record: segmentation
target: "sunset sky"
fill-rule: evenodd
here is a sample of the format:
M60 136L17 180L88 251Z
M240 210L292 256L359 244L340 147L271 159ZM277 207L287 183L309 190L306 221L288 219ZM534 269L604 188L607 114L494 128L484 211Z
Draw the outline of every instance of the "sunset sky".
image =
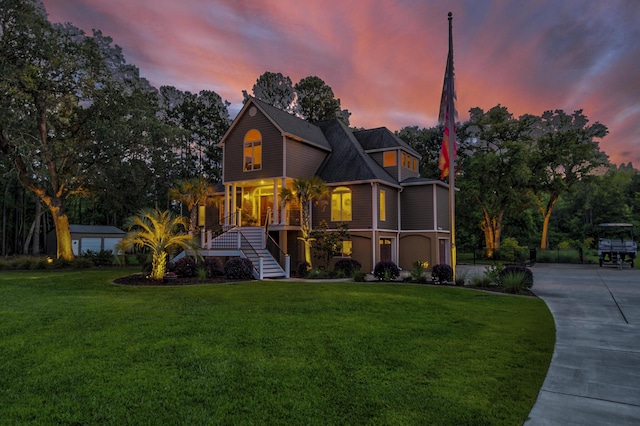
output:
M453 12L454 61L459 120L467 120L469 108L479 107L486 110L500 103L516 116L528 113L539 115L546 110L562 109L569 113L581 108L591 121L605 124L611 132L601 142L601 147L615 164L631 162L640 168L640 0L449 0L43 0L51 22L70 22L90 33L93 28L101 30L123 48L127 61L137 66L153 86L169 85L188 91L212 90L231 103L230 114L233 119L241 106L243 88L249 92L258 77L267 70L290 76L294 84L306 76L314 75L324 79L351 114L351 125L370 128L384 126L394 131L411 124L427 128L436 125L448 46L448 11Z

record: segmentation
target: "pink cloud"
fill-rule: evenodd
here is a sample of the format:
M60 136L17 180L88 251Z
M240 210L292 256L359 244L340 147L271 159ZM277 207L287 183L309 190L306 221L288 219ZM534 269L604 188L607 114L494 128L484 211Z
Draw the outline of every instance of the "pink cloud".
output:
M631 160L640 165L640 112L637 107L640 91L638 84L640 48L640 6L635 2L588 4L575 0L515 2L491 0L444 5L437 1L413 2L404 0L320 1L268 0L136 0L44 0L52 21L69 21L88 31L97 27L123 47L127 60L140 68L142 74L156 86L169 85L196 92L205 89L214 90L237 107L242 101L242 89L250 91L258 76L267 70L291 76L294 83L309 75L317 75L333 88L343 107L352 111L352 125L367 127L387 126L394 131L406 125L432 126L436 123L447 51L447 11L454 12L454 58L460 120L468 119L468 109L478 106L487 109L501 103L515 115L539 114L548 109L583 110L592 122L599 121L608 126L611 132L601 144L613 161Z

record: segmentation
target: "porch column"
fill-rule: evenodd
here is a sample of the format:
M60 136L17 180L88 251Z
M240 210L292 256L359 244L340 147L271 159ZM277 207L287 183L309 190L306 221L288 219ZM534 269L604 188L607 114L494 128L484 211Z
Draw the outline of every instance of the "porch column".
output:
M229 223L230 219L230 198L229 200L230 195L229 193L230 185L225 183L224 188L225 188L223 218L223 225L227 226L231 223Z
M237 212L236 191L236 183L231 184L231 216L233 220L233 226L237 225Z
M280 206L280 221L279 223L283 225L286 224L286 203L282 202ZM286 178L282 178L281 183L281 188L286 188Z
M278 190L277 179L273 179L273 206L272 210L273 214L273 223L277 224L280 223L279 218L279 211L278 207L279 203L279 197Z

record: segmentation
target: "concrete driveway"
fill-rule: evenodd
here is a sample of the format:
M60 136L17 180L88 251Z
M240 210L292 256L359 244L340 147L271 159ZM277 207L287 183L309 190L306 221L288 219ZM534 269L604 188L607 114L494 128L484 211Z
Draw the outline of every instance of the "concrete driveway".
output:
M526 425L530 426L545 425L640 425L640 271L629 268L618 269L614 266L600 268L596 265L560 265L538 264L533 267L535 293L546 302L555 320L556 326L556 341L553 357L548 373Z

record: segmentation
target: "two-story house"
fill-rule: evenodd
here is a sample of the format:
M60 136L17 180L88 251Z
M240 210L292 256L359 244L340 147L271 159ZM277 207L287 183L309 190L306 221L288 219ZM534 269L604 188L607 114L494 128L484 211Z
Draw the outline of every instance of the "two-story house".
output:
M238 241L241 236L249 251L264 248L268 240L277 244L282 253L287 253L292 270L304 259L300 236L300 207L296 201L283 202L280 195L282 187L291 188L293 180L317 175L329 186L331 194L327 203L315 203L312 210L312 223L315 227L324 219L331 229L343 221L348 224L350 240L343 243L342 256L349 256L361 262L363 271L371 271L378 261L391 260L404 269L411 269L414 260L429 261L430 265L449 262L450 240L448 213L448 185L443 181L421 178L418 171L420 154L384 127L368 130L354 131L336 119L313 124L251 97L246 103L221 141L223 152L222 185L218 185L219 207L210 211L202 222L207 229L221 225L235 233L231 240ZM264 234L258 241L249 237L253 228ZM203 236L203 245L212 249L219 246ZM272 250L282 265L285 257Z

